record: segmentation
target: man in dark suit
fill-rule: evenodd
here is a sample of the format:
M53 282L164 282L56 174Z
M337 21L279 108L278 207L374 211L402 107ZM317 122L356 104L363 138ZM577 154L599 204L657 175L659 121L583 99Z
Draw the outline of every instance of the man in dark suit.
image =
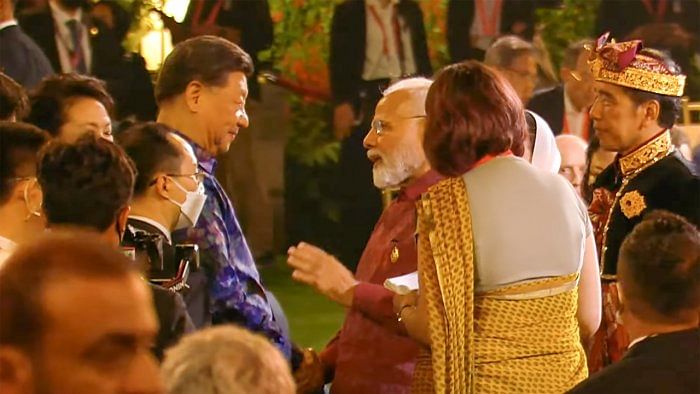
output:
M432 72L428 51L422 11L416 1L402 0L397 3L387 0L348 0L336 6L332 20L330 55L330 78L334 109L334 129L337 137L343 140L341 150L336 198L341 202L341 212L343 227L342 239L337 247L341 260L354 267L357 263L381 210L380 194L373 185L371 163L367 160L362 141L369 129L376 105L381 97L381 92L391 81L410 75L430 76Z
M92 18L85 10L88 0L49 0L48 6L37 12L23 15L19 19L20 25L26 32L42 49L56 72L86 74L104 80L110 93L116 100L118 113L122 107L129 107L127 101L137 99L124 92L122 58L124 52L114 32L99 20Z
M467 0L451 0L448 4L447 19L447 36L448 46L451 62L457 62L469 59L482 60L486 50L497 37L504 35L517 35L529 41L533 38L535 19L535 11L538 1L532 0L505 0L501 1Z
M621 317L632 340L628 351L624 358L581 383L570 392L574 394L614 393L663 393L688 394L700 392L700 262L700 233L696 227L680 216L664 211L654 211L647 215L626 238L620 250L618 269L619 292L622 305Z
M48 227L53 230L80 228L95 232L105 241L117 248L126 229L130 201L135 180L135 171L129 158L119 146L91 134L87 134L70 144L56 139L49 143L39 159L39 167L37 177L43 193L43 205ZM195 330L182 298L179 294L155 285L150 285L160 326L153 351L158 358L162 358L164 350L175 343L185 334Z
M201 176L197 169L197 160L190 146L167 126L156 123L147 123L129 128L118 136L118 142L135 164L137 172L134 188L134 195L127 224L128 230L121 244L134 247L135 239L139 232L149 235L155 235L162 246L160 258L164 267L151 267L151 277L174 277L177 273L180 262L175 260L175 246L172 241L171 233L175 230L190 227L196 223L205 198L197 193L201 180ZM186 281L188 288L181 291L195 327L200 328L211 324L207 283L205 274L191 267L192 271Z
M0 0L0 70L15 80L26 89L30 89L37 85L43 78L53 73L50 63L42 51L32 39L26 35L16 22L14 14L14 0Z
M588 141L592 135L592 123L589 118L588 111L593 101L593 79L587 62L588 58L588 52L585 48L586 45L593 45L592 40L581 40L570 45L565 52L560 72L560 78L563 83L555 88L537 93L528 104L528 108L542 117L547 121L555 135L564 134L573 134Z

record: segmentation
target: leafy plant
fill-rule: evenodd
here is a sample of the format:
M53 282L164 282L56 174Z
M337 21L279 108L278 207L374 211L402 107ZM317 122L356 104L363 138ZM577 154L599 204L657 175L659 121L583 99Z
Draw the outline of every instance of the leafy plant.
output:
M553 65L557 70L561 64L564 52L569 44L581 39L591 37L594 33L597 10L601 0L562 0L561 6L556 8L543 8L536 11L537 20L540 27L540 33L549 53Z

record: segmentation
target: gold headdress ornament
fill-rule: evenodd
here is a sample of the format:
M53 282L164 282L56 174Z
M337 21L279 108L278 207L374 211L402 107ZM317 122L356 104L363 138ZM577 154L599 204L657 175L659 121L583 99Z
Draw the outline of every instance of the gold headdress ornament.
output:
M608 44L609 33L606 33L596 40L595 48L586 48L591 52L589 62L592 74L595 80L663 95L679 97L683 95L686 76L672 74L663 63L657 59L638 53L643 47L642 41L636 40L617 43L613 40Z

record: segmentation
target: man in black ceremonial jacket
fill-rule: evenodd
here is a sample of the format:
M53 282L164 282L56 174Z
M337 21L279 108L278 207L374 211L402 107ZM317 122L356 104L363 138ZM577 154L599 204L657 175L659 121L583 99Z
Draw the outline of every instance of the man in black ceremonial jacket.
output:
M643 48L640 40L607 44L607 34L597 41L590 60L592 74L595 80L595 100L589 113L602 148L618 153L616 160L599 175L594 185L593 197L589 211L596 233L603 284L603 320L589 357L589 368L593 373L608 364L619 360L626 350L629 340L626 332L615 318L620 309L616 282L618 253L623 240L649 210L662 209L681 215L696 226L700 224L700 180L688 164L673 147L669 131L678 117L685 79L676 63L661 52Z

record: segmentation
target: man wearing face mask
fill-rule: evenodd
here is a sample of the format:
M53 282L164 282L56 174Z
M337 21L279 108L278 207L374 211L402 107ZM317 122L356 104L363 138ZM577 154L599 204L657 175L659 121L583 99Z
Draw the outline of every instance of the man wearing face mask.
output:
M0 125L0 224L0 267L6 258L10 255L17 245L31 241L42 232L45 224L43 218L40 213L42 200L41 191L37 184L36 175L36 159L37 153L50 137L46 133L35 127L28 124L2 121Z
M133 164L121 147L113 143L87 133L71 144L57 140L51 141L39 154L37 177L44 195L44 210L47 222L47 226L50 231L71 231L77 229L94 231L105 241L116 248L120 247L122 237L125 232L135 180L135 170ZM176 343L180 337L194 329L183 300L179 294L155 285L150 285L160 326L154 349L155 355L160 358L167 347Z
M118 142L135 164L137 171L134 189L134 195L127 224L127 230L122 245L134 246L139 233L158 236L162 244L162 259L164 269L169 272L177 271L179 261L175 255L175 246L170 235L173 231L193 227L200 215L206 198L201 183L202 174L198 170L196 156L188 143L163 124L149 122L129 129L119 135ZM190 273L186 280L187 288L183 290L182 294L195 327L200 328L209 324L211 320L208 305L209 301L206 277L202 271L198 270Z

